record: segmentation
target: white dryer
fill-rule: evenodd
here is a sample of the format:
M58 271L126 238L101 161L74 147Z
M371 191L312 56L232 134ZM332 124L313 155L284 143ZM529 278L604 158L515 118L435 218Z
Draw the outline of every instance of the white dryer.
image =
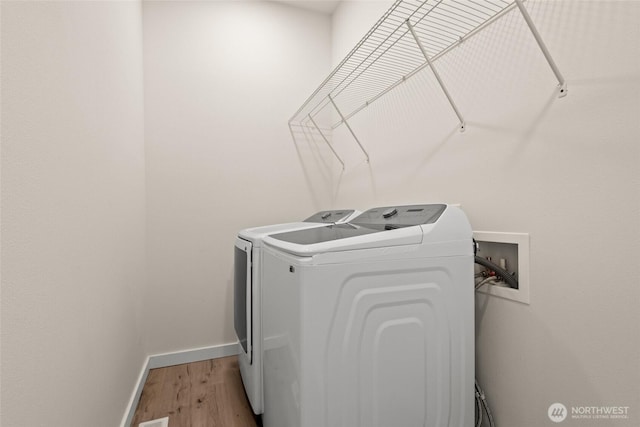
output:
M255 414L261 414L263 411L261 310L260 282L261 274L261 254L262 240L270 234L319 227L345 222L357 216L360 212L355 210L331 210L318 212L302 222L289 223L258 227L241 230L236 237L234 259L234 326L240 345L239 363L242 380L250 403Z
M472 230L464 213L457 207L431 204L370 209L347 224L274 234L264 238L262 287L263 325L264 427L469 427L474 425L474 299Z

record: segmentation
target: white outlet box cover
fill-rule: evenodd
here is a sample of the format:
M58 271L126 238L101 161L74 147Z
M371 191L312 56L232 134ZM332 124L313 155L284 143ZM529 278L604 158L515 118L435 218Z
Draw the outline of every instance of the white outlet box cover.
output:
M473 231L474 239L478 242L488 242L516 244L518 249L518 281L519 289L514 289L509 287L493 286L484 286L476 291L476 292L511 300L526 304L530 304L529 279L529 234L525 233L495 232L481 231Z

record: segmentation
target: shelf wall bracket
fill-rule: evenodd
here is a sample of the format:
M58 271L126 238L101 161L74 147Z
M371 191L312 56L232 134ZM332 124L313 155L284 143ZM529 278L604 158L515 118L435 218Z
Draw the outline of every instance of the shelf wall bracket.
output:
M547 61L549 64L559 83L559 93L558 97L565 97L568 91L566 82L564 78L548 50L533 21L523 4L522 0L515 0L515 2L529 28Z
M455 113L460 121L460 132L464 132L465 128L465 122L453 99L448 91L437 70L430 59L426 50L414 29L413 25L410 22L408 18L405 22L414 39L421 51L429 67L432 71L453 109Z
M370 160L369 155L357 137L355 133L342 113L334 101L330 94L327 96L332 105L339 115L342 121L346 126L349 131L365 155L366 157L366 161L368 164Z
M342 167L343 172L345 168L345 164L344 162L337 153L334 149L332 145L319 127L313 119L311 115L309 113L308 117L311 122L315 128L329 147L332 152L337 159L337 160L341 163Z

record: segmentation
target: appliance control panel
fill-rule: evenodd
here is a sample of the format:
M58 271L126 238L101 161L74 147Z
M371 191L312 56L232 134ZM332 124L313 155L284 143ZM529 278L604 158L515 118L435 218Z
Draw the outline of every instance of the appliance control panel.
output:
M330 210L328 211L321 211L316 213L310 217L304 220L304 222L319 223L335 223L344 220L354 213L354 210Z
M416 225L435 223L447 207L445 204L426 204L424 205L390 206L373 208L366 211L350 222L352 224L370 228L378 228L382 226L386 229L390 229Z

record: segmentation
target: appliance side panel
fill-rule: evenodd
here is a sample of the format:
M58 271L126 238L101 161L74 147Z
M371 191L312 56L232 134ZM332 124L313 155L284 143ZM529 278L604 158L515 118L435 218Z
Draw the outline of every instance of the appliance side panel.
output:
M250 358L251 354L251 326L250 321L251 317L250 308L251 289L250 288L252 279L250 275L251 267L251 243L238 238L234 250L234 328L243 352Z
M349 264L311 268L303 293L303 320L302 344L304 385L303 418L308 426L383 427L391 425L414 426L432 425L458 427L473 426L474 331L473 320L473 266L471 256L399 260L360 264L355 268Z
M262 314L263 352L264 408L263 421L264 427L300 427L300 329L299 270L294 268L285 258L263 247L262 266Z
M453 405L449 427L468 427L475 425L475 304L474 298L475 294L473 277L474 273L473 255L444 259L451 279L451 295L446 301L449 320L453 339L451 343L451 376Z
M261 279L262 251L258 245L254 242L251 259L252 263L251 273L252 281L251 305L252 339L252 355L251 359L242 351L238 356L239 367L242 379L248 399L255 414L262 414L264 409L263 402L262 347L262 331L261 288Z

